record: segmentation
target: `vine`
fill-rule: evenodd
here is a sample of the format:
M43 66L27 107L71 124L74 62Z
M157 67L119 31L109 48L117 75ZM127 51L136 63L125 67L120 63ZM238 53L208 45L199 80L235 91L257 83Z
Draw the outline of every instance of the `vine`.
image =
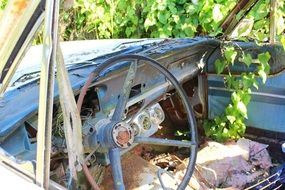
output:
M253 60L252 56L241 51L240 55L236 48L233 46L225 45L227 46L222 46L222 59L217 59L214 64L215 65L215 69L218 75L222 74L224 70L227 70L227 73L224 78L225 87L232 92L230 99L230 103L226 107L223 114L217 117L212 120L206 120L203 125L205 132L206 136L210 137L218 141L225 141L229 139L237 139L243 136L246 128L245 121L248 117L247 111L247 107L250 102L252 89L254 88L258 90L260 83L265 83L267 79L267 76L270 70L270 66L268 62L271 56L268 52L258 54L257 58ZM241 63L245 65L249 68L254 63L256 68L254 72L244 72L239 76L234 76L231 72L231 68L235 63L237 59Z

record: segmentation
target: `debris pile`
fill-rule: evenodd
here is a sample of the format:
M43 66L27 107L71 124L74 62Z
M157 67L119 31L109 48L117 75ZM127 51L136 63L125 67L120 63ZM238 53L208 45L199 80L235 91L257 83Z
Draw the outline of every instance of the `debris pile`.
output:
M285 181L285 174L282 173L285 167L280 169L280 172L272 177L269 176L269 169L272 165L271 159L267 150L267 145L246 139L241 139L236 142L222 144L215 142L207 142L198 153L194 173L190 181L188 187L184 190L209 190L213 189L234 190L244 189L251 185L256 184L252 190L259 189L259 187L268 185L268 180L261 182L265 179L275 180L278 177ZM177 185L180 184L186 170L189 158L182 159L180 154L183 149L173 153L154 155L150 147L142 147L138 146L134 151L125 154L122 159L122 165L126 189L139 190L151 189L154 190L161 190L163 185L167 189L177 189ZM101 185L101 190L113 188L113 182L111 174L111 169L109 166L106 171L106 175ZM147 158L147 160L143 159L142 157ZM157 176L160 172L160 177Z
M263 179L268 176L268 171L272 164L271 159L267 150L267 145L246 139L239 139L236 143L222 144L215 142L208 142L205 147L198 152L194 174L190 182L189 186L194 189L198 190L202 190L219 188L244 189L247 184L257 181L259 179ZM183 176L183 171L185 171L185 163L176 168L179 170L176 174L177 178ZM187 158L184 163L188 162Z

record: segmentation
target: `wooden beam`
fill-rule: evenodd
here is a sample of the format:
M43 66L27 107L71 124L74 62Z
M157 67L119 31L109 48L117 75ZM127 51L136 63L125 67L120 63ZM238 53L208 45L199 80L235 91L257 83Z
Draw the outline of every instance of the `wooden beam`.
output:
M270 7L270 44L274 44L276 43L276 39L277 25L277 12L278 4L278 0L271 0Z
M234 8L233 8L229 14L222 23L220 27L222 28L223 36L223 37L227 37L235 28L240 22L248 13L254 6L258 1L259 0L241 0L239 1L238 1ZM244 13L238 18L237 19L237 15L243 11Z

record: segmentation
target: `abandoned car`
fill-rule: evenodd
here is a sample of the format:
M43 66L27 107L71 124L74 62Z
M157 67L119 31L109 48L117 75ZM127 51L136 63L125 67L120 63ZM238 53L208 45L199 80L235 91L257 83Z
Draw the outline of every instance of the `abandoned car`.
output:
M155 173L149 180L147 175L141 180L136 172L143 173L141 156L149 146L161 153L180 150L184 153L180 159L189 158L182 176L173 188L186 189L194 169L199 142L197 134L202 134L201 126L197 127L196 119L213 118L222 113L229 100L231 91L224 87L223 75L217 75L214 64L217 59L222 59L221 45L225 41L217 38L203 37L180 39L139 39L62 42L61 46L63 57L57 44L56 27L56 18L57 3L47 2L45 26L50 41L42 46L35 46L26 51L32 37L42 22L46 1L33 1L23 12L19 11L16 18L8 14L3 16L0 26L5 26L8 17L14 19L23 24L5 29L7 36L0 34L2 47L0 52L1 62L0 67L1 71L0 126L0 167L19 176L32 184L51 189L98 188L97 183L108 180L101 189L158 189L169 189L167 182L173 180L172 170L152 169L144 173ZM284 65L285 53L280 45L264 43L261 47L252 42L231 41L230 43L242 52L248 53L255 59L259 53L270 52L269 64L271 69L266 83L257 90L252 90L252 100L248 106L247 137L263 143L270 143L270 155L282 163L281 145L285 138L284 118L285 108L285 80ZM243 18L236 20L234 15L241 11L248 12L258 1L256 0L238 4L224 22L222 27L226 34L231 33ZM236 75L249 70L254 71L256 65L252 64L249 68L235 60L235 64L231 69ZM110 164L112 175L102 173ZM173 134L180 130L187 134L179 137ZM121 156L134 159L126 162L121 161ZM55 70L49 65L56 60L57 66ZM65 67L59 65L63 59ZM9 9L16 8L11 3ZM48 128L49 124L52 128L49 134ZM151 183L157 179L156 185ZM127 181L134 177L133 181Z

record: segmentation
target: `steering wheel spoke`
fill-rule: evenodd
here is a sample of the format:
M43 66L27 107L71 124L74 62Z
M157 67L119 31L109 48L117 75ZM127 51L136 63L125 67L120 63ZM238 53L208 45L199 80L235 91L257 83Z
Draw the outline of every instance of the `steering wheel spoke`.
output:
M191 141L187 141L173 140L159 138L147 137L143 137L139 136L134 138L134 143L139 143L155 145L170 146L182 147L191 148L192 146L196 146L196 143L195 143Z
M138 60L133 60L129 68L128 72L123 85L123 88L119 97L118 102L116 106L111 120L114 121L121 121L124 113L125 108L129 98L132 86L132 84L133 84L137 69L137 64Z
M118 148L110 148L108 154L109 154L110 164L112 169L112 173L114 185L115 190L125 190L125 186L124 186L122 170L120 156L120 149Z

